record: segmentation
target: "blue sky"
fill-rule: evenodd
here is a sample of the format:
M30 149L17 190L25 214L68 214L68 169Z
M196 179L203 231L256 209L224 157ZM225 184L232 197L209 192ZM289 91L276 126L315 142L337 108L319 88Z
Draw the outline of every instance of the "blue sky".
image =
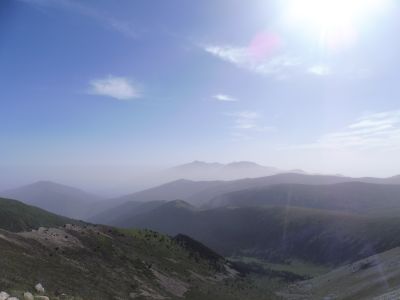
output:
M388 176L400 173L400 113L399 96L400 44L397 37L400 24L399 11L394 0L378 7L361 7L349 8L350 13L336 12L319 11L315 16L315 0L302 0L306 11L295 11L292 0L270 1L209 0L199 1L169 0L108 1L40 0L2 0L0 6L0 108L2 123L0 130L1 145L0 166L17 167L155 165L173 165L193 160L222 161L249 160L286 169L301 168L312 172L339 173L354 175ZM331 15L342 20L340 25L334 20L325 21Z

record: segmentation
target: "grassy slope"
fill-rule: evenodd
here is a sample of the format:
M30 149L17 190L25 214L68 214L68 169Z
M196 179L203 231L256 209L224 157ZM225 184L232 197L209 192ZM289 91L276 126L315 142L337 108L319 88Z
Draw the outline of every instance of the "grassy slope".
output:
M41 282L53 300L57 292L87 300L96 299L129 299L129 293L151 293L153 298L139 297L134 299L152 299L160 296L178 299L180 289L188 289L182 299L213 299L217 300L240 299L272 299L272 292L267 285L262 292L248 279L236 276L222 280L228 274L225 268L225 261L197 243L190 242L191 246L183 245L181 239L176 240L152 231L142 230L119 230L108 227L90 225L83 227L73 225L65 228L36 231L28 233L12 233L0 229L0 268L1 272L0 283L0 290L5 290L19 296L21 291L31 290L36 283Z
M19 231L28 230L42 226L59 226L68 223L75 222L70 219L53 214L39 208L27 205L15 200L0 198L0 228L3 229L16 232Z

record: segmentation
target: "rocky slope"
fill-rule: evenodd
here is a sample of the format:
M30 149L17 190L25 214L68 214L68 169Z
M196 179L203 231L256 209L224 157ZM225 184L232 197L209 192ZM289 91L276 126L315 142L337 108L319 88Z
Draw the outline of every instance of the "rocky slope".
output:
M278 293L283 299L298 300L328 299L355 300L395 300L400 299L400 248L395 248L390 250L341 267L321 276L294 284L288 288Z
M52 228L41 227L37 230L16 233L0 230L0 249L1 254L0 267L1 272L0 289L10 291L12 295L20 295L38 282L47 287L47 292L51 299L57 299L63 294L78 297L74 299L173 299L184 298L187 293L199 293L204 288L210 289L225 280L237 278L238 273L221 257L209 250L204 246L200 247L188 237L180 236L176 239L150 231L123 231L108 227L89 225L82 226L69 224L62 227ZM188 244L196 247L187 247Z

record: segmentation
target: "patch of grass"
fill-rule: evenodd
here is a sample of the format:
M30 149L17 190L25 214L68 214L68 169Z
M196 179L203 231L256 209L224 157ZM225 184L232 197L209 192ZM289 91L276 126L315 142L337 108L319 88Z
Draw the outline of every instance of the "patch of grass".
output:
M317 276L329 272L333 268L323 265L319 265L294 259L290 260L280 263L271 262L264 260L260 258L252 257L240 256L242 257L230 257L229 260L236 262L241 262L247 264L252 264L257 265L267 270L292 273L301 277L308 278Z

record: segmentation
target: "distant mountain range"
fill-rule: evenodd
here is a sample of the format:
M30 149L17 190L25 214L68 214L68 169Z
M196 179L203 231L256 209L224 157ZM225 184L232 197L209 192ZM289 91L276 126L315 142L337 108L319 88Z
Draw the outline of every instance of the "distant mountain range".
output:
M181 165L165 170L164 173L166 176L194 180L231 180L243 178L252 178L271 175L288 172L305 173L304 171L300 170L285 171L274 167L263 166L253 162L245 161L232 162L227 164L217 163L209 163L201 161L193 161L193 162Z
M203 181L179 180L174 181L152 188L113 199L108 200L109 205L113 203L115 207L126 202L140 202L147 201L164 200L168 201L177 199L184 200L194 205L199 206L208 205L211 200L218 196L231 192L254 188L261 188L281 184L295 184L318 185L324 185L351 182L358 182L382 184L400 184L400 176L381 179L382 178L356 178L340 176L324 175L310 175L295 173L284 173L274 175L256 178L250 178L227 181Z
M126 215L128 211L132 211L134 206L133 202L143 202L183 200L195 206L206 207L224 205L221 197L226 194L251 189L264 189L274 185L285 184L314 185L326 185L350 182L358 182L380 184L400 184L400 176L385 178L354 178L342 176L320 175L311 175L296 173L281 173L273 175L261 177L230 180L195 181L186 179L180 179L138 192L111 199L106 199L75 188L48 181L42 181L8 191L1 192L0 196L20 200L27 204L33 205L57 214L72 218L104 222L103 216L110 215L109 221L119 215ZM197 162L180 166L176 169L198 169L233 169L265 168L252 163L241 162L224 165L216 163L212 164ZM127 209L130 206L132 210Z

